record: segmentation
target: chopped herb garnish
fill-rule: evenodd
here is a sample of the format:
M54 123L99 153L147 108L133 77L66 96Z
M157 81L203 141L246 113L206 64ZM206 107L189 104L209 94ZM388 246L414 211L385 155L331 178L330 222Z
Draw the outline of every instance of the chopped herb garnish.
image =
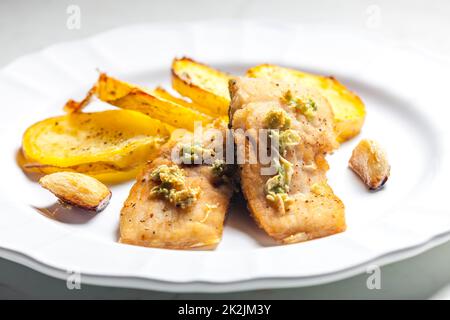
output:
M280 154L284 155L287 149L291 147L293 147L299 144L301 140L301 138L298 132L298 131L292 129L288 129L283 131L274 130L270 130L269 133L269 137L272 139L277 139L278 141Z
M217 177L221 177L226 174L227 168L225 161L217 159L217 160L214 161L212 165L212 170L213 174Z
M288 194L289 190L289 187L293 173L293 165L288 161L282 157L280 157L280 162L276 164L277 166L277 174L269 179L267 181L265 186L266 198L268 201L281 205L284 210L286 205L290 204L292 201Z
M264 125L269 128L269 136L273 143L275 139L278 143L278 150L275 150L276 156L273 160L275 163L277 171L276 175L267 180L265 187L266 196L267 200L281 206L284 212L286 207L292 200L288 195L292 174L293 176L293 164L283 157L285 154L288 148L298 145L300 142L301 138L297 130L291 129L292 120L284 110L273 110L268 112L264 120ZM290 99L290 90L287 95Z
M161 165L154 169L150 175L150 179L155 182L159 183L158 185L153 187L150 193L153 196L161 197L178 207L185 208L193 204L197 199L199 192L199 188L191 188L186 185L184 171L175 165L171 166Z
M204 159L212 157L214 154L214 150L207 148L202 147L201 143L196 143L192 144L183 144L181 147L179 152L180 158L183 164L202 164Z
M282 101L295 110L303 114L308 120L308 121L312 120L315 115L315 113L317 110L317 105L314 100L310 98L304 99L297 98L293 96L290 90L288 90L282 98Z
M267 113L265 117L264 122L265 127L269 128L270 129L278 129L282 130L289 129L291 125L291 119L284 110L279 109L281 110L272 110Z
M236 182L233 177L234 170L234 166L230 164L225 164L227 163L223 160L216 159L212 164L211 169L214 176L214 177L218 178L218 181L226 183L232 186L235 191L238 191L237 188Z

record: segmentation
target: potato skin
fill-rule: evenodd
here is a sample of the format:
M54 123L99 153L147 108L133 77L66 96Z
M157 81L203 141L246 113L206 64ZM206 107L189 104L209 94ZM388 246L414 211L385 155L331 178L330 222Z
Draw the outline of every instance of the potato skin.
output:
M388 162L386 153L378 143L372 140L365 139L360 141L353 151L349 162L349 166L363 181L369 189L374 190L380 189L388 180L390 173L390 166Z
M95 178L83 174L72 172L58 172L42 177L39 181L40 185L51 192L62 201L86 210L94 211L98 212L103 210L108 204L112 194L109 188Z

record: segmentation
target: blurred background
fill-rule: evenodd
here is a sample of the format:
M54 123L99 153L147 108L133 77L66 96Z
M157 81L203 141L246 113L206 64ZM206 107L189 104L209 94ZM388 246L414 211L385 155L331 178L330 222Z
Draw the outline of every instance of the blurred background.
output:
M42 0L38 1L10 0L0 0L0 68L16 58L56 43L84 38L99 32L125 25L152 22L179 22L216 19L255 20L259 19L302 24L313 24L345 27L350 30L361 30L382 37L393 45L406 45L432 59L450 60L450 1L440 0L429 1L417 0L378 1L374 0L340 1L325 0L319 1L267 0L195 0L185 1L177 0L152 1L138 0L96 0ZM220 299L224 298L245 299L320 299L347 298L372 299L407 298L422 299L436 297L446 297L447 290L441 291L450 280L450 242L413 258L383 267L381 289L368 290L366 284L369 273L330 284L304 288L276 290L264 290L238 293L218 294L178 294L83 285L81 290L67 290L65 281L51 278L19 265L0 258L0 298L99 298L166 299L179 298ZM68 28L68 18L74 6L80 10L80 27Z

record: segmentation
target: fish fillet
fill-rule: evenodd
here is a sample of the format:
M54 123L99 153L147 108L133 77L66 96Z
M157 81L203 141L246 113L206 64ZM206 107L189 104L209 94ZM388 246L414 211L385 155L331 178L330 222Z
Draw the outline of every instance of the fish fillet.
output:
M232 193L231 183L217 180L217 177L213 174L211 165L206 164L194 165L178 165L184 170L186 185L200 190L197 200L190 206L186 208L177 207L166 199L153 196L150 192L156 184L151 178L151 173L161 165L174 166L171 156L172 149L185 143L192 143L194 139L192 133L182 130L177 130L162 149L160 156L149 162L139 176L121 210L120 225L120 242L130 244L151 247L182 249L194 248L198 247L211 248L215 246L220 242L226 213ZM206 130L202 138L202 143L213 143L215 133L210 130Z
M333 192L327 182L326 173L329 167L324 156L338 147L333 127L333 113L328 101L312 89L297 87L284 82L262 79L252 79L242 77L230 81L230 92L232 99L230 107L231 127L235 130L234 137L237 146L245 146L246 163L240 164L240 176L242 191L248 203L249 210L260 227L269 235L280 242L287 243L299 242L330 235L344 231L346 227L343 203ZM257 130L267 128L265 120L270 112L284 110L292 120L291 128L297 131L301 139L299 143L293 147L288 149L284 157L293 165L293 172L288 194L291 200L290 204L285 207L275 205L268 200L264 186L271 176L261 174L261 168L268 165L262 165L259 161L253 164L248 161L250 156L256 157L258 151L254 145L247 142L251 139L258 142ZM314 103L316 110L313 117L309 118L304 114L293 109L284 99L288 92L293 96L306 100L311 99ZM235 129L244 129L240 131Z

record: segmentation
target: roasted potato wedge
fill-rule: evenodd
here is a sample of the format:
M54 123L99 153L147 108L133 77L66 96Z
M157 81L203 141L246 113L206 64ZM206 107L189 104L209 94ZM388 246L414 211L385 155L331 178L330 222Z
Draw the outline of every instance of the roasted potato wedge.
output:
M390 167L385 150L376 142L372 140L365 139L360 141L358 145L354 149L351 157L349 161L349 166L363 181L369 189L374 190L380 189L388 180L390 173Z
M152 89L152 94L158 97L175 103L186 107L192 109L198 109L198 107L194 103L190 102L183 98L177 97L176 97L163 88L161 87L156 87L153 91Z
M62 201L68 204L76 206L86 210L97 211L95 212L101 211L106 207L111 197L111 191L102 183L96 179L83 174L72 172L59 172L43 176L39 181L40 185L51 192Z
M95 94L97 89L98 88L94 85L87 93L85 97L79 102L76 101L72 99L68 100L64 107L64 111L68 112L69 113L81 112L90 102Z
M249 77L278 79L287 82L297 83L302 86L307 86L316 88L321 94L327 98L333 109L335 122L335 130L338 137L338 141L341 142L351 139L359 133L363 125L366 113L364 104L361 99L333 77L327 77L308 73L296 70L290 69L268 64L262 64L249 69L246 74Z
M172 65L172 85L175 90L183 96L188 97L198 105L200 111L213 116L222 115L227 115L230 101L230 97L228 89L228 82L231 77L227 74L219 71L208 66L194 61L188 58L184 57L180 59L174 59Z
M27 174L31 180L38 181L42 176L58 172L77 172L89 175L99 180L104 183L113 184L122 183L122 182L135 179L138 173L142 170L143 164L130 168L116 168L110 164L98 163L89 163L66 167L61 167L32 162L28 161L25 157L22 150L19 150L16 156L16 161L20 168ZM151 155L149 159L150 160L154 157Z
M102 72L96 86L96 95L100 100L121 108L138 111L163 122L175 127L193 130L196 121L204 125L213 121L213 118L196 110L194 104L172 96L168 92L164 92L160 89L154 92L150 90L121 81L108 76Z
M127 171L139 165L143 164L168 137L169 133L164 124L138 112L126 110L110 110L102 112L86 113L74 113L63 116L45 119L29 127L24 134L22 144L23 156L31 169L33 163L50 167L83 167L86 171L93 166L104 168L112 168L117 171Z

